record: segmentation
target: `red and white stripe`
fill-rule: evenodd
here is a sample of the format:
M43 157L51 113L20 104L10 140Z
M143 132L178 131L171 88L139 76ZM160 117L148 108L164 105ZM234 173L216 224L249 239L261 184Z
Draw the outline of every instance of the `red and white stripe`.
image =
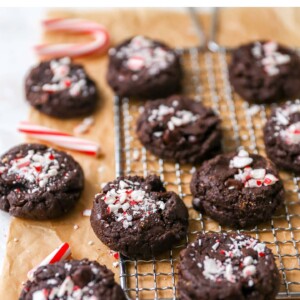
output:
M30 122L21 122L18 127L19 131L28 135L29 136L40 140L49 142L61 147L72 150L82 153L90 155L97 156L100 154L100 146L96 143L88 140L75 137L70 134L62 132L46 127L29 123Z
M74 57L85 56L97 53L102 55L108 49L110 42L110 37L108 31L101 25L97 23L82 19L68 19L57 18L53 19L44 20L42 23L43 28L47 31L55 31L76 33L90 35L93 39L92 41L84 43L74 43L52 44L44 44L35 46L35 51L39 56L44 57L60 57L65 56Z
M48 264L52 264L63 260L67 258L71 255L71 251L70 247L68 243L63 243L62 245L57 248L52 252L38 265L29 271L27 274L28 279L33 280L33 276L35 271L41 266L47 265Z

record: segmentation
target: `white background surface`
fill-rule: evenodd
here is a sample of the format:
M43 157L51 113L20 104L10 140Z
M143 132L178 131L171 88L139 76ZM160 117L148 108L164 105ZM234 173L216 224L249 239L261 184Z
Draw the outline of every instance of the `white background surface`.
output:
M40 31L39 23L44 15L44 9L27 9L16 8L10 9L4 8L0 8L0 153L2 154L11 147L23 141L23 136L17 132L16 128L19 121L27 119L27 104L25 101L23 92L24 77L29 68L35 63L36 60L31 47L39 41ZM7 213L0 211L0 269L2 267L10 218Z

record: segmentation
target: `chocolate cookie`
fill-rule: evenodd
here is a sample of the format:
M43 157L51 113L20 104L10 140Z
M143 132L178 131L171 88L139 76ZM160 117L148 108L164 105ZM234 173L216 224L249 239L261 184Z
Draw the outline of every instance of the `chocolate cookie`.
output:
M244 150L240 150L238 154L234 153L220 155L204 163L201 168L194 173L191 183L191 191L194 197L193 202L194 208L206 214L218 222L222 225L238 228L243 227L254 226L270 219L278 207L282 206L284 195L283 185L276 169L272 162L259 155L249 154Z
M205 107L199 103L183 96L171 96L170 98L153 101L148 101L142 113L137 122L137 135L142 144L155 155L161 158L177 161L181 163L198 163L215 155L221 151L221 139L222 137L220 125L220 120L213 111L214 110Z
M73 158L64 152L55 150L44 145L36 144L22 144L11 149L0 157L0 209L9 212L12 216L33 219L50 219L58 217L70 211L79 199L84 185L84 175L81 167Z
M264 128L264 140L268 157L280 168L292 171L299 174L300 172L300 100L296 100L295 102L288 102L284 105L274 109Z
M231 63L229 67L229 73L230 81L237 93L246 100L258 103L271 102L278 100L289 99L293 99L300 95L300 59L296 52L288 48L273 42L259 41L241 46L233 51Z
M69 299L104 300L125 300L126 298L122 289L115 281L113 272L108 269L104 266L95 261L90 261L86 259L78 260L64 261L39 267L35 272L33 280L25 283L22 291L19 300L64 300Z
M152 40L142 36L137 36L123 42L115 48L109 49L109 63L107 75L107 81L116 94L122 97L130 97L154 99L160 97L164 97L179 91L181 87L182 72L180 64L179 57L176 52L160 41Z
M101 241L113 250L117 251L128 257L142 258L146 259L170 249L172 245L184 238L187 234L188 220L188 212L186 207L183 202L176 193L166 191L159 177L152 175L145 178L137 176L120 177L106 185L101 193L96 195L93 206L91 218L91 224L95 233Z
M208 234L200 234L195 242L188 245L188 247L180 253L178 289L179 298L182 300L215 300L219 299L226 300L274 300L279 290L280 282L280 275L275 263L272 251L265 246L266 245L247 235L220 233L210 233Z
M82 65L77 64L73 64L69 58L65 57L65 58L51 60L42 62L31 70L26 79L25 84L26 98L31 105L41 112L51 116L63 119L77 117L90 114L95 110L98 98L97 88L94 82L87 74Z

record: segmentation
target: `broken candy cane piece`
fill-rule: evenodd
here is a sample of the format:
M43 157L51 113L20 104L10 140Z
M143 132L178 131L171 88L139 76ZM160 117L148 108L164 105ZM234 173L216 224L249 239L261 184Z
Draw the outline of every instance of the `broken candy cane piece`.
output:
M64 243L59 247L57 248L51 253L38 265L29 271L27 274L28 279L32 280L33 278L34 272L41 266L47 265L48 264L52 264L63 260L70 256L71 252L71 251L70 247L68 243Z
M269 41L269 42L263 44L263 48L266 53L266 54L270 54L274 53L277 49L278 48L278 44L277 43L273 41Z
M264 179L264 178L266 174L266 170L264 169L254 169L250 171L250 174L252 178L257 179Z
M44 57L57 57L66 56L75 57L84 56L96 53L103 54L108 48L110 43L110 39L108 31L104 27L97 23L82 19L65 19L58 18L54 19L49 19L42 22L43 28L47 31L56 31L76 33L80 33L92 36L94 40L89 42L84 43L64 44L44 44L35 46L35 51L39 56Z
M127 66L130 70L134 71L138 71L142 69L144 66L145 65L144 60L143 58L138 56L136 56L129 58L129 60L127 62Z
M249 165L253 162L253 159L250 157L243 157L235 156L230 162L230 167L233 168L241 168L245 167Z
M266 174L265 178L264 179L264 185L271 185L280 180L272 174Z
M75 137L67 133L56 130L42 126L29 123L30 122L21 122L18 127L19 131L33 137L43 141L47 141L64 148L80 152L85 154L97 156L100 154L100 147L97 143L83 139Z
M263 182L262 180L252 179L251 179L246 182L245 183L245 187L253 188L254 187L261 187Z

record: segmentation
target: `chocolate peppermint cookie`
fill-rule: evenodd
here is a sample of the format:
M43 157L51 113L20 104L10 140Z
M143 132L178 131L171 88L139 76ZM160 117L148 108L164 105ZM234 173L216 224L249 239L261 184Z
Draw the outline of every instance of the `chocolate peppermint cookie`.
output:
M210 109L197 102L183 96L172 96L168 98L147 102L144 109L137 122L137 135L142 144L151 152L158 157L183 163L198 163L215 155L221 151L221 139L222 137L219 117Z
M115 48L109 49L109 63L107 75L107 81L116 94L122 97L126 97L147 98L151 99L160 97L164 97L179 91L181 86L182 72L180 64L179 57L176 52L160 41L152 40L142 36L137 36L123 42Z
M51 60L42 62L31 70L28 75L25 82L26 98L31 105L41 112L51 116L63 119L77 117L90 114L95 110L98 98L97 88L94 82L87 74L82 65L72 63L69 57Z
M115 281L113 272L108 269L104 266L95 261L90 261L86 259L81 260L76 260L64 261L39 267L35 272L33 280L25 283L22 291L19 300L64 300L68 299L97 300L125 300L126 298L122 289Z
M273 108L272 113L264 128L264 140L268 157L279 167L286 170L292 171L299 174L300 172L300 100L296 100L295 102L288 102L284 105L277 108Z
M200 234L195 242L188 245L188 247L180 253L178 292L180 300L214 300L218 299L229 300L237 299L242 300L274 300L279 290L280 282L280 276L271 250L267 248L265 244L249 236L240 234L214 233Z
M246 100L258 103L271 102L278 100L297 98L300 94L300 59L296 52L284 46L280 45L275 42L258 41L241 46L233 51L231 63L229 67L229 73L230 81L237 93Z
M204 163L193 175L190 187L194 197L193 202L194 208L206 214L218 222L222 225L238 228L244 227L253 226L270 219L278 207L282 206L284 195L283 185L276 169L272 162L259 155L251 154L241 149L238 153L231 153L218 156Z
M152 175L145 178L137 176L120 177L106 185L101 193L96 195L93 206L91 218L91 224L95 233L101 241L113 250L117 251L128 257L141 258L146 259L163 252L185 237L187 233L188 221L188 212L186 207L183 202L176 193L166 191L159 177Z
M36 144L22 144L11 149L0 157L0 209L9 212L12 216L33 219L50 219L58 217L70 211L79 199L84 185L84 175L81 167L72 157L64 152L55 150L44 145Z

